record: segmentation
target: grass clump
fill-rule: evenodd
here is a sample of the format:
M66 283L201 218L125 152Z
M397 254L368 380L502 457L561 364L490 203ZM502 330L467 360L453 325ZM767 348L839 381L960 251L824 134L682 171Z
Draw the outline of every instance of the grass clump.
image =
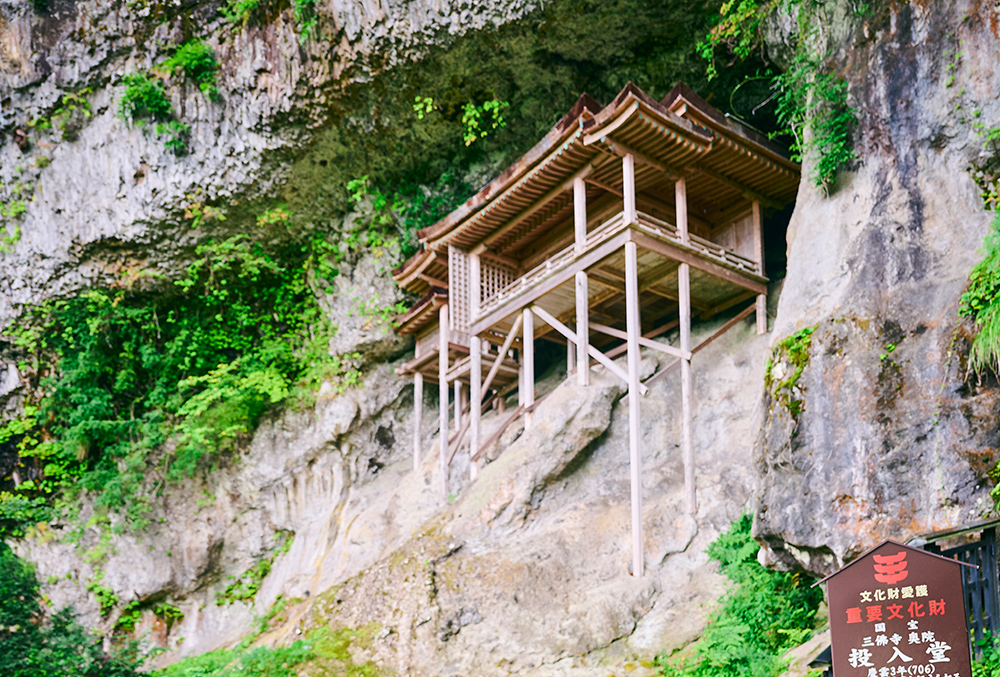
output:
M745 515L710 545L707 551L711 559L718 562L723 573L730 579L732 587L722 599L720 608L711 617L700 640L692 647L693 651L687 660L675 660L660 656L657 660L663 677L777 677L788 665L781 657L785 651L805 641L812 632L823 593L800 574L774 571L762 567L756 560L759 547L750 536L752 519L750 515Z
M154 673L158 677L294 677L298 674L295 668L314 656L311 645L300 640L285 648L256 647L251 649L242 644L232 650L219 650L183 660Z
M1000 373L1000 211L994 217L991 231L987 236L984 243L983 259L974 266L969 276L969 287L961 298L960 315L973 318L979 332L973 341L969 356L969 369L978 372L989 370Z

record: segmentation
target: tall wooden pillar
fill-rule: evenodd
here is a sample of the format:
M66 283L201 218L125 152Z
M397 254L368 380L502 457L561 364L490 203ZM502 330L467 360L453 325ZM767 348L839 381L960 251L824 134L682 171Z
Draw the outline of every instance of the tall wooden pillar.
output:
M482 400L482 363L481 340L478 335L470 335L470 479L476 479L478 472L478 465L471 459L479 449L480 441L481 410ZM470 298L469 302L470 318L477 318L480 312L481 290L481 263L479 254L473 252L470 256L470 283L469 288Z
M442 502L447 501L449 440L449 385L447 379L447 373L449 364L449 337L450 333L448 305L444 303L439 312L439 395L440 399L439 408L440 421L439 425L440 443L439 469L440 473L440 489Z
M757 272L761 275L765 275L764 264L764 257L763 228L760 201L752 200L752 219L753 243L758 265ZM767 333L767 298L765 293L756 297L756 322L758 335Z
M465 394L464 385L461 381L457 380L454 383L454 427L456 431L460 429L463 419L463 413L465 402Z
M692 435L692 378L690 358L681 358L682 420L682 456L684 471L686 501L689 514L695 517L697 510ZM689 355L691 348L690 268L688 264L681 263L678 270L679 326L681 352ZM689 244L687 199L685 178L679 178L675 184L675 200L677 227L682 243Z
M524 395L522 405L529 408L535 403L534 380L534 350L533 313L528 307L522 311L523 315L522 340L523 345L522 366L522 379L518 390L522 390ZM526 429L531 427L532 418L531 411L525 415L525 425Z
M418 372L414 374L414 418L413 441L413 464L414 470L418 470L421 462L422 442L422 433L421 428L422 418L423 388L424 382L422 373Z
M578 271L575 276L576 318L576 350L577 382L580 387L589 385L590 368L589 347L589 310L588 279L586 271ZM574 215L575 253L578 257L583 255L586 249L587 227L586 186L583 178L579 177L574 180Z
M629 435L630 467L633 575L641 578L644 574L643 530L642 516L640 388L639 373L641 321L639 305L639 293L637 263L637 244L628 241L625 245L625 265L628 382L629 404Z
M634 162L634 157L630 152L622 158L623 176L623 203L624 219L626 224L637 222Z

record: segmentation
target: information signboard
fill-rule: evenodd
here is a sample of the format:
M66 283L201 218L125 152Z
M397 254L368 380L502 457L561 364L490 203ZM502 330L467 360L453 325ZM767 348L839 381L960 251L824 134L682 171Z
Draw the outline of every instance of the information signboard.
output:
M971 677L971 662L961 567L969 565L889 540L877 546L826 579L829 604L834 677L891 677L936 675L940 677Z

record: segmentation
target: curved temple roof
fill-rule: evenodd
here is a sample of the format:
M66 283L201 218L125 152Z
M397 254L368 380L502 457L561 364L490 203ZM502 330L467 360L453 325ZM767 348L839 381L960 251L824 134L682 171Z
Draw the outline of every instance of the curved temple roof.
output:
M608 194L621 193L621 164L609 160L630 153L636 158L637 184L686 177L689 197L720 212L753 199L766 206L779 206L793 200L799 184L799 166L788 159L781 150L738 121L726 117L683 84L679 84L660 102L656 102L630 82L609 105L601 107L586 93L547 135L520 159L444 219L417 232L422 249L392 273L398 283L416 293L424 293L446 274L447 259L441 255L451 244L465 251L504 253L516 250L555 220L571 215L573 179L584 176L592 189Z

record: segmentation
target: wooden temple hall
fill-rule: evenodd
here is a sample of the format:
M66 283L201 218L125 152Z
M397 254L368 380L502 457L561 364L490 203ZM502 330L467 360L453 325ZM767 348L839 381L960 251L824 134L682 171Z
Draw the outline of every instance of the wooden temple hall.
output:
M582 387L588 386L591 367L599 364L627 383L630 436L633 572L642 576L641 469L640 407L647 386L639 378L640 350L661 351L675 360L653 380L680 364L683 462L688 511L696 512L691 422L692 391L691 356L700 347L691 345L691 321L747 305L722 331L755 311L758 333L767 331L762 208L780 208L794 199L799 182L799 167L753 130L722 114L681 83L659 103L630 83L607 107L585 95L533 149L445 219L417 233L422 249L392 273L398 284L421 297L399 320L398 331L416 336L415 357L397 371L415 381L414 467L418 467L422 454L420 423L424 380L438 383L440 398L440 468L442 496L447 494L448 465L459 450L469 449L473 481L481 458L500 432L484 442L480 432L481 415L492 405L503 411L505 398L516 388L519 402L500 429L521 415L529 428L535 405L535 342L542 338L567 344L568 370ZM679 339L671 346L661 337L676 328ZM455 430L447 433L453 401ZM625 369L612 360L626 353Z

